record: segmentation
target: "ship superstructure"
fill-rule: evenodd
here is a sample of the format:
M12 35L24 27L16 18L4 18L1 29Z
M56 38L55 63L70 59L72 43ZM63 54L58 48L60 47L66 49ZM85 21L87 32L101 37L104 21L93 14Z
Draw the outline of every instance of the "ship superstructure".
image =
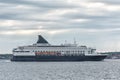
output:
M32 45L24 46L20 46L17 48L13 49L13 56L12 61L98 61L103 60L106 56L107 55L98 54L94 51L96 51L96 49L85 47L87 46L79 46L75 43L73 44L69 44L53 45L49 44L48 41L44 39L40 34L38 37L38 39L37 43L36 43Z

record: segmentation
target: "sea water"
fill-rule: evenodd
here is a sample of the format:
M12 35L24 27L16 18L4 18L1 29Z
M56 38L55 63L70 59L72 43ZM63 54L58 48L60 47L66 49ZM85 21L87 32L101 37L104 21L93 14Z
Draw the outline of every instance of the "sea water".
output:
M117 60L110 60L98 61L94 61L76 62L12 62L8 60L0 60L0 80L120 80L120 61L119 59Z

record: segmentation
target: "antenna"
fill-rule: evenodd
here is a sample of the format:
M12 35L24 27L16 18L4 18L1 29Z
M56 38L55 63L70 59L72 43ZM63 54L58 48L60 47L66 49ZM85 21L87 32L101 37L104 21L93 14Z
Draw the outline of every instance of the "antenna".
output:
M65 44L67 44L67 40L65 40Z
M74 37L74 44L76 44L76 39Z

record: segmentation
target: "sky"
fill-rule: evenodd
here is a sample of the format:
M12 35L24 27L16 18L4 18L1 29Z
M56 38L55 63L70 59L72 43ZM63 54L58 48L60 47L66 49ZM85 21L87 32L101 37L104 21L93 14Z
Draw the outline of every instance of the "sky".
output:
M13 48L20 46L28 45L36 43L39 34L45 37L50 44L58 44L65 43L66 40L68 44L69 43L73 43L75 39L79 45L85 45L89 47L97 48L97 52L116 51L120 51L120 0L0 0L0 52L1 54L8 53L12 53Z

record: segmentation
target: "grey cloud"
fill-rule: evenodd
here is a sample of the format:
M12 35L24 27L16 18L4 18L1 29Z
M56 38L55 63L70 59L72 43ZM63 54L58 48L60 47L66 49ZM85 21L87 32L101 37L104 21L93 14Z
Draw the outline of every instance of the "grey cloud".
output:
M0 20L1 22L7 20L14 20L20 22L20 24L14 25L8 26L10 25L0 25L0 32L4 32L5 33L11 31L9 32L13 32L19 30L23 30L27 32L27 31L32 30L46 30L46 32L35 32L35 33L25 35L23 34L12 34L14 35L8 34L0 34L0 42L2 47L0 47L5 53L6 49L10 51L7 52L11 52L13 46L14 47L24 44L30 44L36 42L37 36L39 34L45 35L50 41L51 42L55 43L55 40L58 45L60 41L61 42L67 39L68 40L72 41L71 38L75 37L79 40L81 44L86 44L90 45L95 46L98 48L102 48L100 49L103 50L108 49L106 48L110 46L104 47L103 44L101 45L102 42L107 43L109 38L109 41L111 41L105 45L109 45L114 42L114 41L119 42L120 38L119 40L120 29L119 31L120 23L120 15L119 17L120 12L119 10L114 11L100 10L101 14L99 14L99 9L97 13L95 14L89 14L88 8L79 6L71 3L72 4L69 4L65 2L67 0L40 0L36 1L32 0L0 0ZM84 1L95 2L101 2L110 5L120 5L119 0L86 0ZM72 11L58 15L54 13L51 18L51 16L49 17L41 18L41 16L44 17L43 15L49 13L50 13L50 11L54 12L57 10L59 10L58 14L61 12L67 10L68 9L74 10ZM61 30L70 30L70 31L63 33L65 32L61 32L60 34L51 34L47 33L47 31L58 31ZM76 19L85 19L89 21L82 22L72 21ZM96 30L96 32L87 32L87 30ZM16 8L18 5L23 6L23 8ZM25 6L29 7L24 9L24 5ZM84 30L83 32L79 29L83 29ZM35 39L33 39L33 36L35 36ZM38 27L41 26L41 28ZM76 12L73 11L75 10ZM110 29L111 31L108 30ZM103 29L103 33L102 31Z
M95 28L97 29L115 27L119 27L119 20L120 22L119 16L120 18L119 14L120 12L102 12L104 13L106 14L100 15L92 15L84 14L84 10L82 10L86 8L82 8L78 7L76 8L81 11L77 12L78 13L69 13L61 15L58 20L50 19L41 19L40 17L38 18L33 18L30 16L34 15L38 16L35 14L38 13L42 15L48 13L51 9L47 9L50 8L55 7L51 10L53 10L53 11L60 7L66 8L66 6L69 8L73 7L71 6L65 5L65 3L62 4L62 0L61 3L60 3L56 1L53 5L53 1L51 1L53 0L49 1L44 2L46 1L35 2L22 0L10 0L12 1L1 0L0 2L9 4L15 4L12 7L15 5L19 4L26 5L36 6L37 4L37 7L33 8L35 9L30 10L28 9L26 10L22 9L24 10L19 10L11 8L11 6L12 5L9 5L10 7L6 7L4 6L5 11L3 10L1 11L0 16L1 20L12 20L29 21L35 21L33 22L37 24L38 25L24 25L26 26L22 25L25 27L17 26L20 27L22 29L37 29L37 27L36 26L42 25L43 27L43 29L49 29L47 30L54 29L61 29L78 28ZM88 19L89 21L84 23L74 22L69 22L69 20L73 20L74 19ZM45 22L40 24L39 24L36 23L39 22ZM8 29L10 30L14 30L15 29L9 28ZM49 24L49 22L53 22L53 24ZM38 6L39 5L40 8L38 8ZM31 27L35 26L34 27L34 28ZM4 29L6 29L5 27ZM62 9L61 10L62 12Z
M64 0L55 0L57 1L53 0L49 0L43 1L44 0L38 1L34 1L20 0L9 0L11 1L5 0L0 0L1 3L16 4L19 4L30 5L38 7L47 8L71 8L78 7L76 5L72 5L64 3Z
M119 5L120 4L120 0L90 0L88 1L100 2L107 3L108 4L112 4Z
M5 3L12 4L22 4L29 3L24 0L0 0L1 3Z

